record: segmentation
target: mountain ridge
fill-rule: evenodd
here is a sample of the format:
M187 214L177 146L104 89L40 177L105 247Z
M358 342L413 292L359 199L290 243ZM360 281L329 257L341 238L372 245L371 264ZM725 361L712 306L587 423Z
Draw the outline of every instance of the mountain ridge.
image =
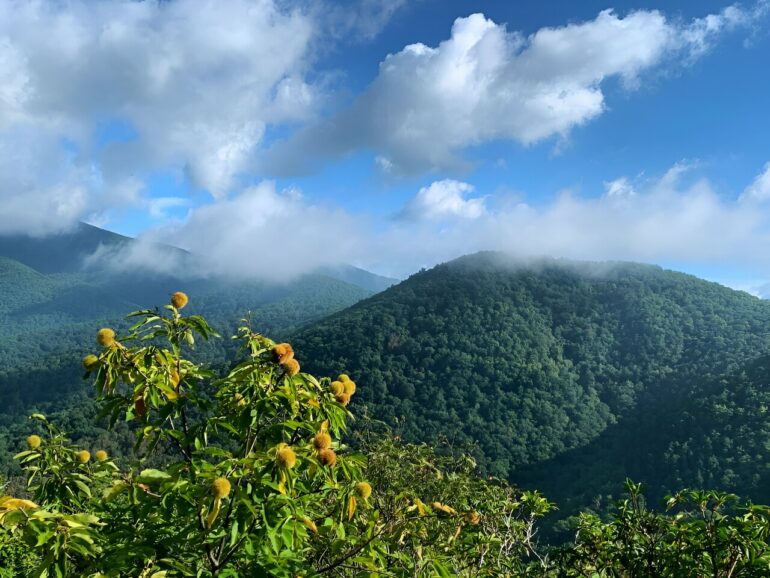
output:
M138 240L85 223L78 223L71 231L42 237L32 237L24 235L0 235L0 256L16 261L43 274L80 273L102 274L106 272L116 277L125 279L138 274L150 277L162 275L159 271L113 270L108 262L94 261L93 257L106 250L113 254L119 254L122 250L130 248ZM373 292L380 291L396 283L397 279L379 275L352 265L342 264L335 266L322 267L305 274L327 276ZM182 269L188 269L185 273L165 274L181 283L207 283L207 276L190 277L190 270L197 268L195 257L185 250L171 245L153 244L156 248L182 260ZM254 279L215 280L224 284L255 281Z
M558 466L560 456L600 442L602 434L633 416L687 395L699 395L698 384L719 378L769 351L770 340L765 329L770 321L770 303L715 283L652 265L629 263L587 263L548 259L522 263L507 256L484 251L417 273L403 282L335 314L292 336L295 348L312 372L329 375L347 370L358 379L361 401L372 415L389 423L407 440L432 442L443 438L470 449L489 472L518 481L535 479L528 471L548 462ZM541 481L556 472L550 469L537 479ZM600 489L604 481L595 479L594 489Z

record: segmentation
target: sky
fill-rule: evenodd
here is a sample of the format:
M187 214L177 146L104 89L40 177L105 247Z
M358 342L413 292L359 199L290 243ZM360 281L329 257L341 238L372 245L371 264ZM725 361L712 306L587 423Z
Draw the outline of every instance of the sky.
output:
M709 0L668 2L392 0L331 1L327 0L0 0L0 235L46 236L65 231L82 221L143 240L128 255L99 255L122 266L166 267L148 247L160 241L193 251L210 274L287 279L321 266L348 263L396 278L479 249L505 250L519 255L657 263L768 297L770 289L770 0L733 4Z

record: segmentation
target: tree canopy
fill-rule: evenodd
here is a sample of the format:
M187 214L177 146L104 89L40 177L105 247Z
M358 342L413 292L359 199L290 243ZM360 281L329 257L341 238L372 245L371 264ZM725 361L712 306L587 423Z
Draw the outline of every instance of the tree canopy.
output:
M501 254L481 253L435 267L294 334L293 343L313 371L327 374L347 369L361 376L362 394L355 402L372 415L391 424L405 440L430 442L446 438L458 445L476 446L472 453L487 471L525 486L543 488L563 506L563 512L592 504L597 497L607 506L622 493L622 480L628 475L648 484L657 498L680 487L710 485L762 498L768 452L761 423L766 387L755 370L750 388L742 374L770 345L770 304L745 293L657 267L625 263L579 263L551 260L518 264ZM756 415L752 424L738 425L746 415ZM749 429L758 436L750 441Z
M103 327L95 335L101 350L82 358L84 372L92 379L102 411L112 424L131 422L137 451L132 461L113 457L103 448L74 445L59 428L42 414L32 414L24 451L16 455L25 472L25 487L4 487L0 497L0 576L170 577L174 576L441 577L525 576L542 577L760 577L770 573L770 508L741 502L736 496L712 491L681 491L667 498L663 512L646 507L641 485L626 481L627 498L617 503L608 520L587 512L576 520L574 541L553 548L538 540L539 521L555 507L542 494L517 490L503 480L481 475L474 459L448 440L438 448L401 442L380 422L365 419L352 437L355 449L345 441L352 415L347 406L363 389L347 374L319 379L303 371L290 343L276 343L244 323L234 338L240 345L240 360L219 372L186 356L199 341L219 337L202 316L181 314L188 303L187 295L177 291L164 309L136 311L126 333Z

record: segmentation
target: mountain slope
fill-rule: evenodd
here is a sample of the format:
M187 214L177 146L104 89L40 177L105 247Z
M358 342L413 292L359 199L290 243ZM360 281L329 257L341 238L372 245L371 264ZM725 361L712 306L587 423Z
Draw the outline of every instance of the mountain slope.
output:
M295 348L311 371L327 375L347 369L359 379L360 396L373 416L395 425L410 440L445 437L457 444L478 444L474 452L491 472L517 479L520 470L589 445L615 424L631 417L642 407L651 412L704 380L712 379L769 349L770 303L690 276L643 265L580 263L549 261L517 265L501 254L483 253L463 258L418 274L408 280L294 335Z
M717 378L693 381L678 392L666 393L653 388L642 397L635 412L608 429L590 444L542 463L520 469L516 474L518 483L541 489L567 513L590 504L602 510L621 495L623 478L629 477L645 484L647 495L656 503L663 499L664 495L683 488L716 488L766 503L770 498L770 423L767 413L770 406L770 355L762 355Z
M358 286L373 292L379 292L384 290L399 282L398 279L377 275L363 269L357 267L346 265L320 268L316 273L346 282L353 285Z
M309 275L282 285L252 282L235 285L218 282L189 282L171 277L146 279L139 277L122 281L120 277L67 274L44 275L16 262L0 257L0 404L7 403L9 395L19 393L28 403L58 396L58 391L48 385L55 380L77 386L80 356L90 348L95 330L104 325L126 328L125 315L132 310L165 304L171 292L183 288L192 296L188 312L204 314L224 336L230 336L242 319L247 315L256 330L275 335L285 334L292 329L346 307L372 294L366 290L322 275ZM217 359L227 355L228 340L221 340L202 345L199 353L203 358ZM24 376L30 371L43 370L40 379L31 380ZM67 371L56 360L66 360Z
M0 255L17 261L42 273L77 272L81 270L85 259L92 254L101 246L117 247L130 243L132 239L80 222L72 231L45 237L37 238L20 235L6 236L0 235Z
M133 310L164 305L173 291L185 290L192 300L186 312L204 314L225 338L198 345L198 360L225 363L232 353L233 343L228 339L243 318L248 316L254 329L276 337L349 306L373 293L368 287L389 282L384 278L356 268L340 268L336 276L349 278L354 284L329 275L311 274L283 283L224 280L171 273L164 275L139 271L119 272L82 268L86 258L99 248L129 246L133 240L87 225L81 225L72 232L41 239L20 236L0 237L0 431L20 422L34 409L53 411L72 402L83 391L81 357L92 350L95 330L106 325L125 331L125 315ZM158 247L163 251L180 252L172 247ZM191 264L193 259L187 255L185 263Z
M114 258L122 248L130 248L135 240L81 222L72 231L37 239L22 235L0 236L0 322L0 334L18 334L55 324L59 326L95 319L114 319L132 309L166 303L170 293L183 288L192 295L203 313L211 315L231 326L249 311L271 304L282 309L286 319L281 321L274 314L269 329L281 331L345 307L396 281L350 266L327 268L283 283L214 278L195 270L195 257L176 247L157 245L159 251L184 257L183 261L173 260L177 267L164 273L142 270L120 271L88 259L104 248Z
M119 255L121 249L130 247L136 240L84 223L80 223L71 231L39 238L22 235L0 236L0 256L22 264L43 274L60 273L84 274L89 271L92 277L99 276L103 273L103 264L92 262L89 258L99 251L104 255ZM321 268L312 274L331 278L363 289L371 293L383 290L399 281L348 265L340 265ZM223 284L210 281L197 270L195 257L181 249L166 245L156 245L158 251L169 256L174 256L179 266L187 270L175 276L204 287ZM139 284L134 271L129 274L118 275L121 283L112 283L114 288L119 289L127 284L135 291ZM154 273L141 279L142 284L151 281L159 275ZM110 276L115 278L115 272L111 271Z

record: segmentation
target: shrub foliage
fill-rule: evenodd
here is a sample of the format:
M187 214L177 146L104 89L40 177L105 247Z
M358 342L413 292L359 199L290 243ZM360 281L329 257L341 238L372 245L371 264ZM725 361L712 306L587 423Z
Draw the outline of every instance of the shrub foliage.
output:
M108 328L98 331L99 354L83 361L87 376L92 377L103 412L114 426L120 419L135 423L137 461L123 468L103 450L74 447L44 415L33 415L38 431L28 438L28 449L16 455L26 473L28 498L6 496L0 500L0 560L17 575L56 576L444 576L461 574L490 576L517 574L535 559L534 522L551 507L541 495L515 491L505 483L484 481L474 476L474 461L451 455L439 456L427 447L399 445L385 434L367 440L367 456L353 451L341 441L352 415L345 407L357 388L350 376L318 379L301 371L290 344L277 344L245 325L238 332L243 360L221 376L184 356L197 340L218 336L202 317L181 314L188 298L175 293L171 306L130 314L136 321L128 334L120 336Z

